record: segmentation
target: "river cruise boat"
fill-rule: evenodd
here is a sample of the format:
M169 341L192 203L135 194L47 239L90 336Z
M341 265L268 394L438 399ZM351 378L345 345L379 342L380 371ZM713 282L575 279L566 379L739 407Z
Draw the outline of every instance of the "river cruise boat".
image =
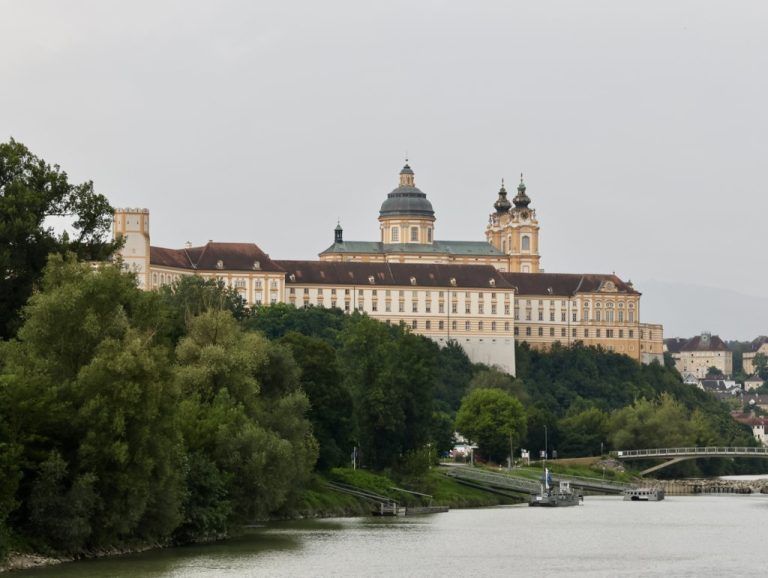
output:
M565 507L578 505L583 501L583 497L579 494L573 491L568 481L560 481L553 489L551 475L546 468L544 476L541 486L540 492L530 496L529 506L542 507Z
M661 488L636 488L623 491L623 499L626 501L659 501L665 499L665 491Z

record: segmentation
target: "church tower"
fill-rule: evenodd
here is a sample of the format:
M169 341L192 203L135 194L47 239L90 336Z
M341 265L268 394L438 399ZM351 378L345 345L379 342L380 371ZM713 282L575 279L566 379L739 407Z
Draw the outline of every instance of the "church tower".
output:
M509 272L535 273L540 271L539 236L539 226L535 209L529 208L531 200L526 193L526 187L521 173L521 179L517 189L517 194L513 199L511 204L507 197L507 193L503 182L494 206L495 211L490 215L489 224L486 230L486 241L509 257Z
M399 186L391 192L381 206L379 219L381 234L381 243L386 244L434 244L434 224L435 220L434 211L430 202L422 191L415 186L414 173L408 164L406 158L406 163L400 173L400 179Z
M113 235L115 239L122 237L126 241L120 251L120 257L126 269L136 274L139 288L146 290L150 288L150 280L149 276L150 260L149 209L126 208L124 209L115 209L113 225Z

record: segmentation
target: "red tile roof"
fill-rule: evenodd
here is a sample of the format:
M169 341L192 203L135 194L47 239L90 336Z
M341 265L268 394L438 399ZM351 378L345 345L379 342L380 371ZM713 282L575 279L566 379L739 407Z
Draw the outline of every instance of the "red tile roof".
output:
M168 249L154 246L150 248L150 261L152 265L186 269L212 271L218 270L237 271L245 271L260 270L272 272L283 271L258 246L252 243L219 243L209 242L205 246L182 249Z

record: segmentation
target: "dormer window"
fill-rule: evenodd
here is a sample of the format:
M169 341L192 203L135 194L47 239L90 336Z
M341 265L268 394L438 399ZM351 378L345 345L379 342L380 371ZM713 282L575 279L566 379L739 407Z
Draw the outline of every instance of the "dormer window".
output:
M295 274L290 274L289 276L289 280L290 282L294 282L296 281L296 277Z
M218 260L216 264L216 268L220 270L224 268L224 265L223 260Z
M451 278L450 281L451 286L455 287L456 285L457 287L457 282L455 278Z
M369 284L375 284L375 277L373 276L369 276L368 278Z
M411 285L416 285L417 282L415 277L411 277L410 280Z
M491 278L490 280L489 278L489 284L491 287L495 287L496 283L495 279Z
M258 261L254 261L253 266L253 270L260 270L260 261L256 260Z

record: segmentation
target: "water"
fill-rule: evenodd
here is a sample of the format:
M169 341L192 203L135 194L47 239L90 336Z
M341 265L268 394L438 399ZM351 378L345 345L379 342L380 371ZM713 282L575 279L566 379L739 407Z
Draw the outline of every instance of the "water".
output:
M108 559L73 563L13 574L14 578L176 577L193 578L259 577L464 576L577 576L604 577L673 576L677 577L766 576L768 495L723 496L673 496L656 503L625 502L619 497L587 497L583 506L551 509L514 506L454 511L422 517L325 519L270 524L255 529L242 538L214 544L156 551Z

